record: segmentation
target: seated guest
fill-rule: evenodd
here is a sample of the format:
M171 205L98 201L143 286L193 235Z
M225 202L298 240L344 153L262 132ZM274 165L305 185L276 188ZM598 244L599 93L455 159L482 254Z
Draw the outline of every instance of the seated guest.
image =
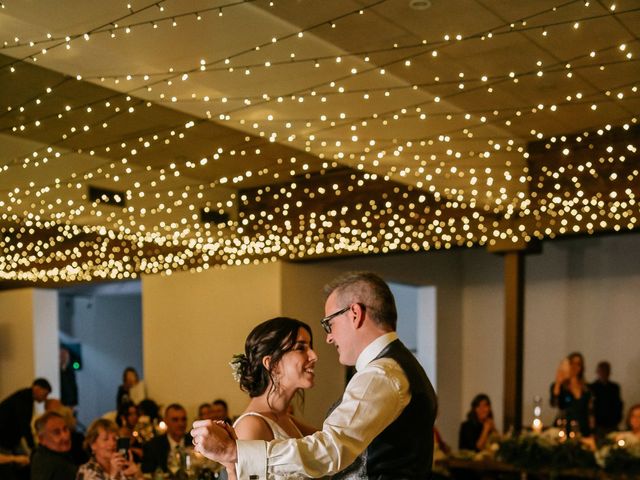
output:
M138 404L138 413L141 421L142 417L146 417L152 423L156 423L160 418L159 412L159 408L157 404L154 400L150 399L145 399Z
M212 402L211 415L211 420L220 420L230 425L233 423L229 416L228 411L228 406L226 401L222 399L217 399Z
M91 459L79 468L76 480L130 480L143 478L140 468L133 460L131 450L126 455L116 450L116 442L118 431L117 425L109 419L100 418L92 422L86 434L85 445L91 452Z
M174 403L168 406L165 411L164 420L167 429L165 434L157 436L152 439L143 445L143 451L142 472L149 473L155 472L158 467L164 472L168 472L167 461L169 453L178 450L184 451L187 447L192 447L192 441L191 436L187 434L187 420L186 411L183 406Z
M208 403L202 403L198 408L198 420L201 420L212 419L212 405Z
M622 419L623 409L623 405L620 393L620 387L617 383L610 381L611 365L606 361L602 361L598 363L596 370L597 380L588 386L593 396L593 410L595 421L595 429L598 437L602 437L613 431L617 430L619 424Z
M78 466L86 462L89 458L87 453L84 448L84 435L77 430L77 421L71 408L65 405L58 399L53 398L45 400L45 411L52 411L57 413L63 417L70 431L71 443L70 455L74 463Z
M629 410L626 421L627 425L628 431L624 432L619 432L615 434L615 441L623 440L627 443L640 443L640 404L634 404Z
M471 402L471 409L467 415L467 420L461 424L459 435L459 449L464 450L481 451L488 447L490 436L497 434L494 423L490 399L486 394L477 394Z
M160 419L159 412L159 408L156 402L151 399L143 399L138 405L138 414L139 416L138 423L135 428L141 438L141 442L146 442L156 435Z
M126 402L121 405L120 409L118 412L116 422L119 428L118 433L119 436L129 438L130 444L130 449L133 453L134 461L139 462L142 457L142 443L140 437L135 429L139 419L138 409L134 403L130 402Z
M71 445L71 437L69 427L61 415L53 411L49 411L40 416L35 422L35 426L39 444L32 456L31 463L31 480L74 480L78 467L74 464L70 455Z

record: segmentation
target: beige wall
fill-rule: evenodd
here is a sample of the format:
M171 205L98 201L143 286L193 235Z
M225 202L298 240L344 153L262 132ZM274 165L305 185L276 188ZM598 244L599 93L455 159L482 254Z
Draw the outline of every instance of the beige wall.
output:
M341 397L345 383L345 368L339 364L334 347L325 342L326 335L320 324L320 320L324 315L324 305L323 286L335 276L339 271L332 263L326 264L282 264L282 297L283 315L299 319L309 324L313 330L314 340L314 348L319 357L316 367L316 383L314 388L305 392L305 400L302 414L308 422L319 427L322 423L329 407Z
M54 290L32 289L34 335L33 339L34 357L34 368L35 376L47 378L51 384L52 388L51 398L60 398L59 356L58 293Z
M462 251L464 262L464 279L461 286L463 306L461 336L460 340L463 352L462 363L462 408L459 412L459 421L467 415L472 398L479 393L488 394L491 400L497 428L502 431L503 410L502 406L504 367L504 305L503 282L503 257L480 250ZM457 429L451 441L457 446Z
M281 308L280 280L281 263L270 263L225 269L215 268L197 274L180 273L169 276L144 276L142 282L143 352L144 376L149 397L164 405L174 402L183 403L192 419L199 404L220 397L227 399L232 414L239 414L245 409L247 398L233 378L228 364L233 354L243 352L246 335L259 322L280 314Z
M35 366L33 347L33 323L32 288L0 292L0 398L4 398L18 389L30 385L34 378Z
M0 292L0 399L21 388L29 386L35 378L40 376L48 379L53 387L52 396L59 396L58 355L58 339L57 324L58 320L57 301L57 292L52 290L29 289L31 288Z

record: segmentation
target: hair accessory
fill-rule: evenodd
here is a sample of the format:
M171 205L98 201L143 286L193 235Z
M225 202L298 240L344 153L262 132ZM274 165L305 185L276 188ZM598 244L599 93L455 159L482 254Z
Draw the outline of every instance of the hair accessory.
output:
M238 354L234 354L231 361L229 362L229 366L231 367L234 380L239 383L240 382L242 369L244 363L247 362L247 358L245 354L242 353Z

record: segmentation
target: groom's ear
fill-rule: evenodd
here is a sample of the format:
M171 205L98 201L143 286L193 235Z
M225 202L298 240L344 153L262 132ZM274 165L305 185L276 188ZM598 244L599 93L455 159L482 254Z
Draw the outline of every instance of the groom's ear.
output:
M358 329L364 324L365 314L364 308L358 303L354 303L351 307L350 311L347 313L350 317L355 328Z

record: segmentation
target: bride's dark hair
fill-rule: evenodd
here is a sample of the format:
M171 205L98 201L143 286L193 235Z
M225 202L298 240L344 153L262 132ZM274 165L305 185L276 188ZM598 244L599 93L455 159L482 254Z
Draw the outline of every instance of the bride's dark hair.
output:
M272 373L285 353L291 350L295 345L300 327L308 332L311 339L311 348L313 337L310 327L305 323L298 320L286 317L276 317L260 324L253 329L246 339L244 356L239 362L239 381L241 389L252 397L256 397L263 394L271 382L273 389L274 381ZM262 362L265 356L271 356L269 368L265 368Z

